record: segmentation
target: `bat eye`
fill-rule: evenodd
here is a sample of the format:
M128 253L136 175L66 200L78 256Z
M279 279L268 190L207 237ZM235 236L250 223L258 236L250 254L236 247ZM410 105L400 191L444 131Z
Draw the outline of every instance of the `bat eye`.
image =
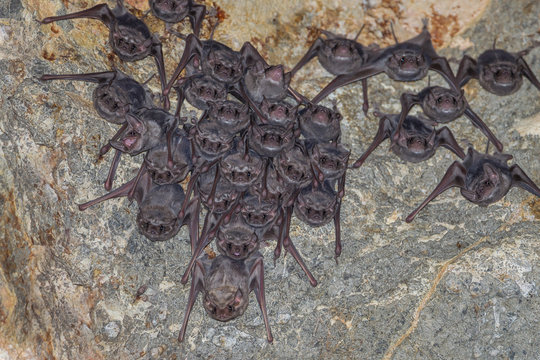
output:
M214 306L213 305L211 312L211 313L215 315L217 311L217 308Z
M248 250L248 246L246 243L243 247L243 249L246 253Z
M249 170L247 173L247 177L250 178L251 178L251 173Z
M399 61L400 61L400 64L404 64L406 60L406 58L405 57L401 57Z
M165 228L164 227L163 225L160 225L160 232L163 232Z
M228 309L231 313L234 309L232 305L229 305L228 308Z
M232 244L231 243L227 243L227 248L228 250L232 250Z

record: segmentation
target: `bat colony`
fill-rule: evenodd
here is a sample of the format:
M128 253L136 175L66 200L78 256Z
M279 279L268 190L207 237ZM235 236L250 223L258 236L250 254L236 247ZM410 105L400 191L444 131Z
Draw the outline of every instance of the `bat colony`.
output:
M341 113L317 103L338 88L362 80L365 114L368 110L367 78L383 73L395 81L414 81L424 78L430 70L440 73L448 87L430 86L416 94L401 95L402 112L398 114L373 113L381 120L373 142L351 168L360 168L371 152L385 139L389 139L391 150L404 161L419 162L431 157L439 146L447 148L462 160L453 163L432 193L405 219L409 223L430 201L449 188L458 187L466 199L483 207L501 199L512 186L518 186L540 197L540 190L518 165L506 165L513 156L502 153L503 145L467 103L462 86L475 78L485 90L501 96L510 95L519 89L525 76L540 91L540 83L523 58L533 46L516 54L498 49L487 50L476 59L464 56L455 75L444 57L439 56L433 46L426 20L420 35L384 48L374 45L367 46L324 30L294 68L286 74L283 65L269 65L248 41L238 52L213 39L202 40L198 37L206 11L206 7L189 0L149 0L152 14L170 25L189 17L194 34L176 34L185 40L185 50L172 77L167 80L160 41L142 21L128 11L119 0L113 10L103 3L79 12L42 19L42 25L66 19L89 18L100 20L108 27L110 46L122 61L136 61L151 55L155 59L162 89L160 106L156 106L146 86L118 70L84 74L42 75L41 80L77 80L96 83L93 98L94 108L103 119L120 127L99 153L103 155L113 148L115 152L105 186L108 194L79 206L80 211L116 196L136 199L139 209L136 221L140 232L152 242L172 239L185 224L189 229L192 257L181 280L184 285L191 279L191 289L178 341L184 340L190 313L199 293L203 295L203 305L210 317L226 322L243 314L248 305L249 293L254 292L263 316L268 342L273 340L265 304L263 256L258 250L262 241L275 240L274 261L279 257L283 248L293 256L313 287L318 283L297 251L289 233L292 215L311 226L318 227L333 221L335 229L335 259L341 255L340 208L345 192L345 179L350 152L341 143ZM295 73L314 57L335 78L310 101L288 85ZM447 127L435 128L462 116L466 115L497 149L495 154L481 153L470 147L466 154ZM145 155L136 177L110 192L122 154ZM179 116L184 101L203 111L202 116L189 122ZM175 114L170 113L169 95L172 88L178 93L178 101ZM201 252L214 240L220 255L212 258ZM407 116L414 104L422 107L425 117ZM205 208L203 227L199 229L200 208ZM189 174L190 178L185 190L180 184Z

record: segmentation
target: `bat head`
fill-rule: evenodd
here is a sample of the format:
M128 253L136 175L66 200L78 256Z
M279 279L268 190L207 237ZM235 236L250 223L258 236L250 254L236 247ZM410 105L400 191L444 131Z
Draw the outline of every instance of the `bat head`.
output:
M512 184L507 165L501 167L497 162L489 161L489 155L480 158L467 169L467 174L465 183L465 187L461 189L461 194L468 200L481 206L486 206L499 200L508 192Z
M208 160L212 160L228 152L232 147L234 142L233 140L234 136L223 130L223 126L214 121L210 121L209 119L203 119L198 122L193 130L193 142L199 154Z
M175 23L179 22L187 16L190 10L190 0L150 0L149 2L150 8L153 14L158 18L166 22L171 23Z
M291 124L296 122L298 114L298 107L283 101L271 101L264 98L261 103L260 109L269 124L279 125L287 127Z
M283 150L292 148L294 145L295 133L292 127L287 128L278 125L264 124L260 125L254 124L248 133L250 146L259 154L263 156L273 157L282 152Z
M184 192L181 186L177 184L154 186L144 197L143 200L139 205L139 212L137 216L137 224L140 232L151 241L164 241L170 239L176 235L182 226L182 222L178 218L178 214L182 206L185 196Z
M125 122L125 116L131 103L129 96L121 87L116 86L114 81L111 83L104 83L99 85L93 92L93 101L94 107L100 116L109 122L116 124L121 124Z
M387 60L387 75L394 80L401 81L415 81L423 78L427 74L430 63L428 59L425 56L420 46L412 44L403 43L401 44L397 44Z
M340 124L342 117L340 113L335 110L319 105L314 105L310 104L300 113L299 122L302 135L308 140L311 140L317 142L324 142L337 139L340 135Z
M252 227L244 223L241 218L237 218L237 219L224 226L222 226L218 232L216 245L221 253L230 258L236 260L240 260L248 257L259 248L259 240Z
M200 76L194 76L189 79L191 80L186 82L184 94L187 101L195 107L201 110L205 110L209 108L208 101L221 101L226 100L227 92L225 85L217 81L210 76L206 75L202 75Z
M201 64L203 72L210 75L217 80L223 83L230 84L237 83L242 76L242 62L239 54L223 44L213 41L208 41L205 43L206 57L206 61L202 61Z
M173 138L172 151L172 168L168 164L168 155L167 144L161 144L148 151L144 159L147 170L154 183L158 185L170 184L183 181L193 166L191 158L191 146L187 137L176 133Z
M492 49L481 54L478 59L479 75L479 82L484 89L494 94L502 96L509 95L517 91L521 86L523 81L520 68L514 55L503 50L497 49Z
M210 171L199 176L199 193L202 203L209 209L213 209L213 212L217 214L221 214L230 209L231 205L235 202L238 196L238 193L233 185L228 181L220 177L216 185L214 196L211 203L209 203L209 197L211 193L215 177L215 171Z
M220 131L232 134L239 132L248 126L251 119L251 111L248 105L236 101L222 100L217 101L209 101L208 103L209 109L207 114L209 119L213 122L220 124Z
M245 87L248 94L256 103L260 103L265 98L274 101L278 101L284 99L287 95L287 91L291 78L291 73L284 73L283 65L270 66L266 66L260 62L254 62L256 63L248 68L244 76Z
M230 285L215 286L206 291L203 302L203 305L208 314L215 320L226 322L242 315L249 304L249 298L247 293L245 294L243 290L237 287Z
M331 221L334 217L337 206L337 195L329 186L323 185L325 186L320 186L315 189L312 187L308 187L302 190L295 201L294 207L294 211L297 217L302 221L312 226L321 226Z
M133 156L145 151L147 151L163 143L165 139L166 132L172 125L175 118L164 110L157 108L153 109L143 109L134 113L127 113L125 117L127 124L126 128L120 134L116 140L110 142L112 147L123 152Z
M314 145L310 152L310 158L312 163L319 169L320 169L325 179L335 179L341 176L345 172L350 153L343 145L336 143L319 143Z
M279 204L275 197L265 198L248 192L242 200L241 214L245 222L251 227L260 228L264 227L271 223L275 218L279 209Z
M462 90L459 94L454 90L437 86L433 87L430 87L429 90L422 100L422 107L426 116L438 123L444 123L449 122L461 116L464 112L467 105L464 97L464 93Z
M307 186L312 180L312 173L309 159L300 148L294 146L291 150L282 152L279 156L274 158L274 163L279 175L286 183L301 187Z
M263 167L263 160L253 151L244 152L242 148L240 150L224 157L220 163L220 169L221 175L238 189L245 189L257 181L262 173Z
M117 20L119 21L114 22L109 34L110 43L113 50L121 60L129 62L140 60L150 55L153 45L153 40L150 32L144 23L126 11L127 13Z
M401 128L397 134L397 139L394 139L394 135L392 135L393 140L391 146L392 151L401 158L406 161L415 163L420 162L429 158L436 152L436 133L433 127L428 126L429 120L412 116L407 116Z

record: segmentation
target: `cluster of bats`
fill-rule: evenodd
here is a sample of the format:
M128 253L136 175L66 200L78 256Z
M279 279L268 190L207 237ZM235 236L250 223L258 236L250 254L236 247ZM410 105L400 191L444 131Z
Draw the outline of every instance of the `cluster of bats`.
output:
M179 339L183 341L190 312L199 293L203 293L203 306L211 317L220 321L227 321L242 315L248 304L249 292L254 291L263 315L268 341L273 340L268 320L265 301L263 256L258 250L261 242L275 238L274 262L284 248L295 258L313 286L317 283L300 256L289 235L292 213L310 226L320 226L335 221L335 259L341 254L340 213L350 152L341 144L340 113L317 103L339 87L358 81L363 84L364 114L368 111L367 78L383 72L395 81L414 81L424 78L430 69L442 75L449 87L431 86L416 94L403 94L401 114L375 114L380 120L378 133L366 151L351 167L358 168L381 142L388 138L394 153L406 161L417 162L430 158L438 146L446 147L463 160L452 164L437 187L405 221L410 222L425 205L448 188L458 186L466 200L485 206L502 198L512 186L518 186L540 197L540 190L518 165L506 165L511 156L502 154L503 145L467 103L462 86L474 77L486 91L499 95L510 95L520 88L523 75L540 90L540 83L522 57L531 49L514 54L498 49L487 50L476 60L467 56L463 57L456 76L445 58L437 55L425 22L421 33L412 39L383 48L373 45L366 47L355 41L324 31L294 68L286 74L283 65L269 65L248 41L238 52L213 39L202 40L198 37L206 11L205 6L186 0L149 0L152 13L169 25L189 18L194 32L190 35L176 34L185 40L185 50L173 75L167 83L160 41L142 21L127 11L120 0L113 10L103 3L83 11L39 20L44 24L66 19L89 18L101 20L109 29L110 46L122 61L136 61L151 55L155 58L162 87L159 107L145 85L118 70L84 74L42 75L41 80L69 79L98 83L93 94L94 108L103 119L121 127L99 153L103 155L113 148L115 153L105 185L108 194L79 206L82 210L108 199L122 197L136 200L139 210L136 221L140 232L152 242L172 239L184 224L189 228L192 257L181 280L184 285L191 279L191 289ZM436 130L435 125L452 121L465 114L498 150L494 155L478 152L471 147L465 155L447 126ZM289 86L294 74L315 56L325 69L336 77L311 101ZM111 191L117 167L123 153L133 156L144 153L144 160L135 178ZM189 121L179 116L185 100L202 112L202 117ZM213 257L201 253L213 239L221 255ZM176 89L178 100L175 114L170 113L169 92ZM417 104L421 106L426 117L407 116L410 109ZM206 210L202 229L198 226L202 206ZM189 175L186 190L179 184Z

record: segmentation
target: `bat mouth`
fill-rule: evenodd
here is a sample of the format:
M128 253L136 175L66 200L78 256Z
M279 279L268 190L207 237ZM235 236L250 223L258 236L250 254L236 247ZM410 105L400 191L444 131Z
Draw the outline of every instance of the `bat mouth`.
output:
M111 44L115 53L124 61L135 61L143 59L150 54L151 46L152 44L149 32L146 37L143 33L122 27L118 27L118 29L111 30L110 34ZM149 39L144 41L140 41L141 37L143 39Z
M441 96L436 99L437 109L442 113L447 114L456 112L456 111L458 104L457 99L451 96Z
M239 186L244 186L249 185L254 182L258 178L258 174L254 171L242 171L240 172L236 171L232 171L227 175L229 176L224 176L233 184Z
M207 100L218 100L222 98L217 90L209 87L200 87L196 89L195 90L202 99Z
M270 111L269 114L272 118L282 120L280 119L285 119L288 117L289 113L288 109L285 107L279 106Z
M228 146L224 145L222 142L218 141L213 141L210 139L206 137L197 137L199 148L208 154L215 155L219 155L219 154L228 150Z
M353 49L349 46L344 44L337 44L332 50L332 52L336 60L342 60L340 61L346 60L350 60L352 56L353 57L354 53Z
M283 143L284 138L280 135L275 133L267 133L262 136L261 140L265 147L269 147L276 148L273 150L277 150Z
M175 172L170 170L163 170L153 169L148 171L152 180L152 181L158 185L163 185L175 183L182 180L179 180L177 175L178 171Z
M270 223L274 218L275 214L272 210L266 213L255 213L252 211L245 211L244 213L243 211L243 216L247 224L254 227L263 227Z
M320 168L326 170L330 171L334 171L339 169L343 167L343 163L342 161L325 156L321 156L318 160L317 163Z
M220 62L215 62L212 68L213 77L219 81L226 82L234 82L237 80L238 74L235 68L231 66L228 66Z
M272 81L272 82L282 84L284 81L284 75L283 66L281 65L276 65L278 66L273 66L269 68L265 71L265 78L266 78Z
M158 222L145 219L141 218L136 222L138 223L140 232L151 241L165 241L171 239L178 232L180 228L178 225L177 219L167 222Z
M220 120L228 122L236 122L240 115L240 114L239 110L231 107L223 107L219 110Z
M334 212L330 210L326 209L315 209L309 206L298 206L299 211L303 216L304 221L313 226L321 226L329 222L334 216Z
M412 138L407 139L407 146L408 150L415 154L420 154L424 153L427 147L427 143L425 138L419 137L410 137Z
M500 64L484 68L480 76L480 83L484 89L502 96L512 94L520 88L522 83L522 79L518 74L518 70L511 64Z
M139 138L139 136L127 136L122 140L122 144L124 145L127 150L131 150L135 145L137 142Z
M332 119L329 113L323 109L316 111L312 113L312 118L313 122L321 124L326 124L331 123Z
M296 182L300 181L305 178L305 173L300 170L295 168L290 165L285 169L285 175L286 173L287 177L295 181Z
M126 106L127 102L122 100L123 96L119 95L115 89L109 86L99 86L94 93L94 105L100 116L109 122L116 124L121 124L125 122Z

